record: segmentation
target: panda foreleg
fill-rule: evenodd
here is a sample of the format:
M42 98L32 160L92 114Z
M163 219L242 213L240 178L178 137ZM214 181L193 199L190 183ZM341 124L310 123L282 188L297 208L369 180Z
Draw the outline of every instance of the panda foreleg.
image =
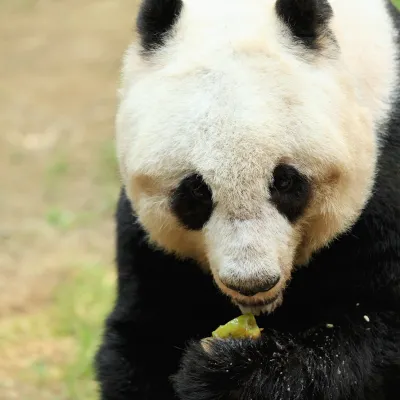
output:
M110 330L106 333L106 337L96 356L96 365L97 379L99 383L101 400L169 400L176 399L170 382L168 378L170 372L166 370L170 357L157 343L157 339L147 340L145 338L133 337L136 335L125 335L115 330Z
M387 336L387 332L399 331L399 317L393 313L371 313L367 316L359 315L356 321L354 316L346 315L337 318L335 325L323 325L292 335L275 331L264 331L261 340L214 340L205 350L199 342L193 342L188 348L183 358L180 371L174 378L176 392L182 400L238 399L243 400L308 400L312 399L347 400L397 399L399 393L387 394L382 386L382 377L386 368L390 368L400 359L399 336ZM389 321L397 321L397 327L388 329Z

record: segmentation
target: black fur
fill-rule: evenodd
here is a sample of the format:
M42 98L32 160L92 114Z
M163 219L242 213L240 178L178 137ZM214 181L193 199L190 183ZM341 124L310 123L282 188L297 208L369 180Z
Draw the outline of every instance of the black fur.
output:
M190 230L201 230L211 216L213 209L212 191L200 175L194 174L183 179L179 186L173 193L171 201L171 209L183 226Z
M292 166L282 164L277 167L274 172L273 182L270 189L271 196L271 200L276 206L280 213L286 216L289 221L293 223L301 216L309 201L311 192L311 188L307 178L301 174Z
M167 34L169 33L175 24L181 12L183 5L182 0L143 0L138 16L137 25L138 32L140 36L142 47L147 51L153 50L163 45Z
M125 193L121 192L117 215L117 236L118 292L115 307L107 320L103 342L96 357L96 367L102 400L321 400L399 400L400 394L400 100L396 99L392 116L383 129L387 132L379 162L379 170L373 195L355 226L331 245L316 255L309 266L296 271L285 293L283 305L272 315L258 318L259 325L264 328L262 338L256 341L246 340L214 341L208 354L199 344L200 339L208 336L219 325L237 316L240 312L215 288L211 278L190 261L180 261L149 246L145 233L138 224Z
M328 0L278 0L276 3L276 10L278 15L282 20L290 29L294 37L304 45L309 48L313 49L317 48L317 41L318 37L326 27L333 14L333 12Z

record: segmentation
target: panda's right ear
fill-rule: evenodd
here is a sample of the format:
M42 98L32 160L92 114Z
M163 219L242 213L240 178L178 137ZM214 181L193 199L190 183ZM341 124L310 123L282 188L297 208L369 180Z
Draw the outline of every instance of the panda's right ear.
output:
M164 44L164 41L169 32L171 31L180 15L183 5L182 0L142 0L137 20L137 29L143 49L146 51L151 51L156 49Z

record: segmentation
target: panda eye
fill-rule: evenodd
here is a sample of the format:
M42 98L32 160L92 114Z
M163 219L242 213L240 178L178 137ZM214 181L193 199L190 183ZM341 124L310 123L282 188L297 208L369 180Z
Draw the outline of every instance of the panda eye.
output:
M276 167L273 174L273 179L270 188L271 200L275 205L280 213L287 217L290 222L294 222L299 218L306 207L310 198L311 190L310 184L307 178L303 175L295 168L289 165L281 164Z
M179 185L174 191L171 198L171 209L183 226L190 230L201 230L211 216L213 208L212 193L210 187L206 184L201 176L197 174L193 174L183 179Z
M291 174L287 171L281 169L275 171L273 183L273 187L280 192L288 192L293 186L293 174Z
M191 195L195 198L200 200L204 199L208 196L209 192L208 192L207 188L205 188L203 184L192 189L191 190Z

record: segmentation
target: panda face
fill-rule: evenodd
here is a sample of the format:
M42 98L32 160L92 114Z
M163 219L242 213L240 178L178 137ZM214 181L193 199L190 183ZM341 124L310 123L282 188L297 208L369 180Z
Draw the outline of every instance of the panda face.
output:
M153 243L183 258L193 258L212 274L220 289L245 311L258 312L271 311L279 304L294 267L306 263L314 253L353 224L370 196L376 164L376 142L374 114L360 99L353 75L344 68L340 47L330 26L332 10L326 1L310 1L309 7L302 10L307 20L290 25L292 9L286 1L232 0L227 8L223 0L152 1L146 0L139 18L140 43L132 46L126 54L120 105L117 120L117 147L123 181L138 218ZM303 7L307 2L294 0L288 3ZM157 15L164 15L157 26Z

